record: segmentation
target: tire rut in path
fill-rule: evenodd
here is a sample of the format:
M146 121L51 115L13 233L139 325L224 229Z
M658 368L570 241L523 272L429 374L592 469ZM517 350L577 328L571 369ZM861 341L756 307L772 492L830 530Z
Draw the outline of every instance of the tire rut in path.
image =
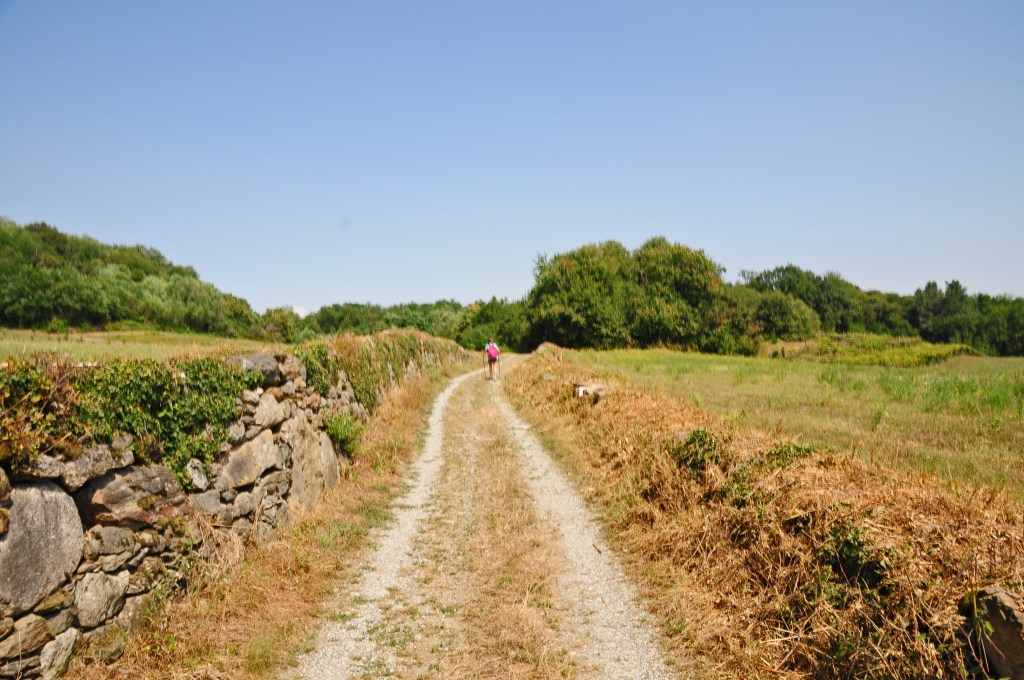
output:
M558 576L558 588L571 604L569 625L580 639L587 659L599 668L598 677L617 678L664 678L670 676L650 623L650 617L638 606L635 591L611 556L611 552L577 492L524 422L517 415L501 393L496 393L497 408L514 434L530 493L542 517L556 527L560 535L561 548L569 562L569 568Z
M576 492L505 400L497 383L483 382L478 372L456 379L435 401L423 452L412 468L409 492L396 501L393 522L377 536L376 546L351 595L339 599L342 615L323 625L317 646L288 677L320 678L427 677L518 677L670 678L646 618Z
M407 493L397 501L393 521L379 541L358 585L358 593L354 599L359 606L349 621L330 620L321 628L316 649L301 659L297 673L287 676L313 679L361 677L372 671L380 651L369 633L381 620L381 605L389 590L398 584L401 569L410 561L410 545L427 511L426 507L442 464L443 420L447 403L454 391L473 373L455 379L436 399L428 423L428 431L423 450L413 465L409 475L411 485Z

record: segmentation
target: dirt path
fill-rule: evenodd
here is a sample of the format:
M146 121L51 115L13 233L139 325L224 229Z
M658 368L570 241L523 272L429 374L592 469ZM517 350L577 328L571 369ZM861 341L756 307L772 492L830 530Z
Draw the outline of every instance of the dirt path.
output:
M285 678L672 678L665 665L655 635L578 495L505 400L498 383L484 380L480 371L453 381L435 403L423 452L414 465L407 492L396 502L394 520L375 537L376 546L361 572L344 575L337 601L313 648Z

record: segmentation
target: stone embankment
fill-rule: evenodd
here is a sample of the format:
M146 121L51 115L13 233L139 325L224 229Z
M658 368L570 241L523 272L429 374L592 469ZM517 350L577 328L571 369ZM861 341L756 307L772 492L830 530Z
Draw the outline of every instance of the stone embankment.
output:
M138 460L132 436L116 436L111 443L88 447L71 461L44 455L11 475L0 469L0 677L61 677L75 653L101 661L115 660L123 651L128 637L166 594L186 581L189 564L248 541L262 541L317 504L323 494L341 481L340 470L352 462L333 443L324 430L323 413L346 413L362 421L369 416L344 371L339 371L326 397L306 383L307 368L293 355L252 354L227 360L263 374L262 386L238 395L239 418L234 422L216 460L210 466L193 459L186 468L190 489L186 492L169 467ZM423 354L421 363L441 364L441 358ZM407 373L421 369L413 359L405 368Z

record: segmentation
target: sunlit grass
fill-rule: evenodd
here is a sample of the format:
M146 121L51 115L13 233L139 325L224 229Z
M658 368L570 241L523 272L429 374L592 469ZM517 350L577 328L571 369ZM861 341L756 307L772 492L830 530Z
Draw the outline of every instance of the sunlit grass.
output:
M265 347L268 343L206 335L150 331L75 332L57 334L26 330L0 329L0 358L17 357L39 352L54 353L81 361L93 361L118 357L159 359L175 356L216 353L220 351L254 351Z
M798 358L824 362L867 365L912 367L939 364L957 356L978 355L977 351L964 344L938 344L927 342L917 337L899 337L862 333L824 334L810 341L779 342L762 347L761 355L785 358Z
M566 356L589 370L617 376L653 390L679 396L742 427L749 427L842 451L853 452L863 458L909 471L927 470L951 481L1003 488L1024 498L1024 462L1019 453L1024 450L1024 359L960 356L940 364L913 368L873 366L691 354L659 350L565 352Z

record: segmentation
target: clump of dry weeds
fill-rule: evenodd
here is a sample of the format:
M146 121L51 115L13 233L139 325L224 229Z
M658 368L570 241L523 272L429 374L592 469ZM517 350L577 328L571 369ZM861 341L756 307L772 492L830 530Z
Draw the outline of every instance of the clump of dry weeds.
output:
M628 550L631 571L638 576L672 646L717 660L721 674L749 676L839 677L968 677L980 666L972 645L975 624L957 611L963 597L990 583L1019 584L1024 576L1024 523L1020 506L995 492L979 491L960 494L926 476L911 476L867 464L853 456L816 450L757 432L739 430L679 400L621 385L612 386L599 402L571 398L570 385L597 381L559 360L558 349L547 347L506 379L505 387L519 404L526 406L582 480L585 491L603 507L615 541Z

